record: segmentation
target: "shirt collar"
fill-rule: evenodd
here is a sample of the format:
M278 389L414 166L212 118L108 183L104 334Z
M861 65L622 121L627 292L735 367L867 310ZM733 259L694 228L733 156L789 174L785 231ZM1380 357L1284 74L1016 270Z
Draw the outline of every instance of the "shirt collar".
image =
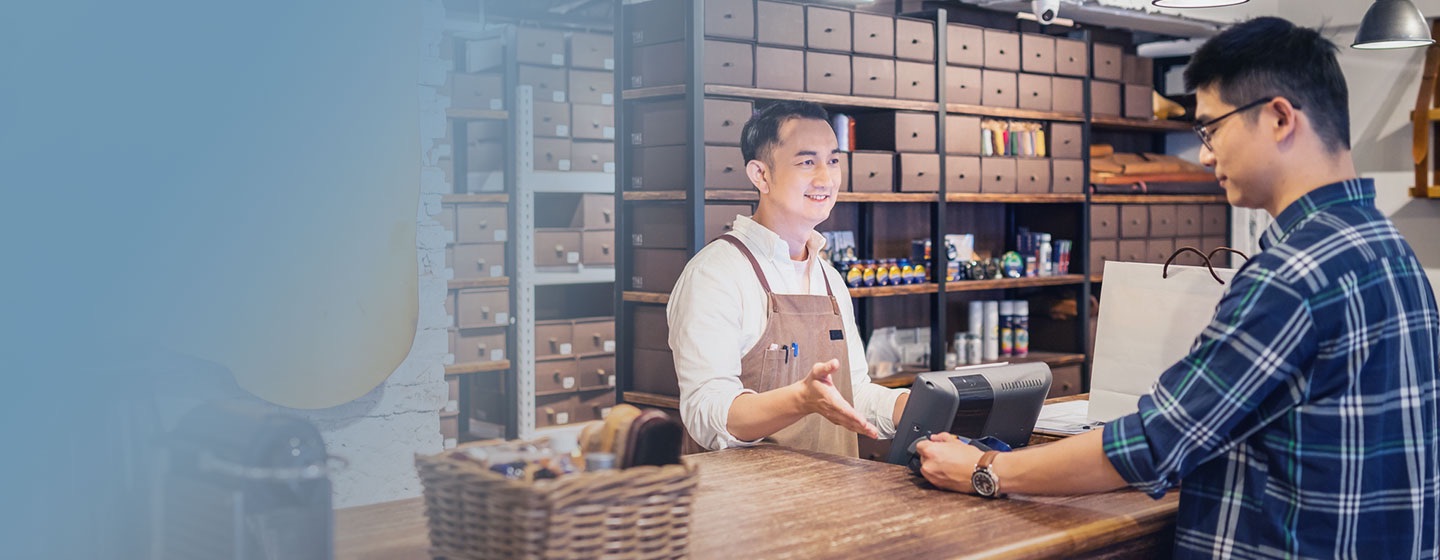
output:
M1267 229L1261 240L1261 249L1265 250L1281 242L1301 224L1316 214L1338 205L1373 205L1375 197L1373 180L1368 178L1355 178L1327 185L1314 189L1292 203L1281 212Z
M741 235L758 258L769 259L773 261L784 259L789 260L789 246L778 234L748 217L744 216L737 216L733 225L733 230ZM808 253L811 258L815 257L825 247L826 243L825 237L812 229L807 243Z

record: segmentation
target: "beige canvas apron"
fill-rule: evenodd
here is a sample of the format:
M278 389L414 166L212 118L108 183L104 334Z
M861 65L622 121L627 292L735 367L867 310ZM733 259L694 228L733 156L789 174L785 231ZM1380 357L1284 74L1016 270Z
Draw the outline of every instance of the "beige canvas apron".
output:
M837 358L840 367L831 377L834 385L845 400L853 406L854 400L851 384L847 342L844 338L844 324L829 282L825 280L827 296L773 293L761 267L751 251L739 239L727 234L719 238L734 245L749 261L766 294L767 300L766 327L759 340L741 359L741 382L744 387L759 392L765 392L797 382L807 376L814 364ZM765 439L785 446L850 457L858 457L858 441L855 433L834 424L818 414L811 414ZM788 353L793 343L798 350L798 356Z

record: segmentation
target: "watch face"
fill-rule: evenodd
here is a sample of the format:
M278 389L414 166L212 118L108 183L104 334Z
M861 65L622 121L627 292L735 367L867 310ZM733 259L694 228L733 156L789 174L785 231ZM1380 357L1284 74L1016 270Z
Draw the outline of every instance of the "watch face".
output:
M972 485L977 494L984 496L994 496L996 489L995 480L988 471L978 470L972 474Z

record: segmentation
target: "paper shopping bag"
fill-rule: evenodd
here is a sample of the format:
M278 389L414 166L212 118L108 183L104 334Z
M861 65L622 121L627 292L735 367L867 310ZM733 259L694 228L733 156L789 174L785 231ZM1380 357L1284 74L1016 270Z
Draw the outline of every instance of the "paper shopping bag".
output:
M1167 278L1162 265L1110 261L1105 263L1092 370L1089 411L1090 421L1108 421L1136 411L1139 397L1150 392L1161 373L1188 354L1195 339L1211 321L1217 305L1236 271L1232 269L1213 268L1214 274L1227 283L1222 286L1207 267L1169 265Z

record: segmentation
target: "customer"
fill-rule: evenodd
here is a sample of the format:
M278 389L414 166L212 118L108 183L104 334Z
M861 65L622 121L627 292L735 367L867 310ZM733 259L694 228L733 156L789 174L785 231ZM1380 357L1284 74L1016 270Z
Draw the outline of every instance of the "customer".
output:
M1409 245L1375 206L1373 182L1358 178L1350 154L1347 88L1332 44L1318 33L1276 18L1262 18L1235 25L1201 46L1186 72L1187 87L1197 90L1201 162L1213 168L1232 205L1267 210L1276 219L1262 240L1263 251L1242 266L1188 355L1163 373L1151 394L1141 397L1138 412L1105 425L1102 431L1008 454L983 453L944 434L920 445L924 476L937 486L965 493L976 487L989 493L1062 494L1108 491L1128 484L1157 498L1178 485L1180 496L1174 551L1177 557L1314 557L1435 558L1440 552L1440 401L1437 385L1437 311L1429 280Z
M764 108L743 126L741 144L747 174L759 193L759 206L753 217L736 216L733 231L704 248L689 262L673 290L667 309L670 337L680 389L680 413L692 439L710 450L749 445L766 440L793 447L854 457L859 454L856 432L871 437L891 437L908 399L908 391L883 388L871 383L846 284L830 264L817 257L826 242L813 228L829 217L842 180L837 139L824 109L810 102L782 101Z

